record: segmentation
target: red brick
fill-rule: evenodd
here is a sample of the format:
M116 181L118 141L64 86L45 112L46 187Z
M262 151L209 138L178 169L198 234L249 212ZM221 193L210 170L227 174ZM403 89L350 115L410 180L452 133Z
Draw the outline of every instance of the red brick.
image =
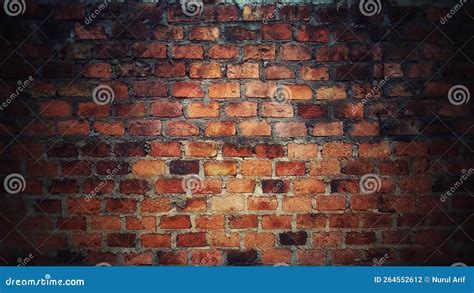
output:
M249 102L243 102L239 103L236 103L228 104L225 109L227 116L232 117L255 117L257 114L257 103Z
M195 247L206 246L208 245L206 237L206 233L202 232L198 232L194 233L189 233L181 234L177 235L176 242L178 247Z
M245 45L244 50L244 59L247 60L251 59L252 60L271 60L275 59L275 52L276 50L275 45L271 44L262 44L260 45Z
M150 156L163 157L179 157L181 153L180 148L180 144L178 143L152 142L151 147Z
M217 27L205 27L199 26L201 27L194 27L191 29L190 36L190 40L207 41L214 41L218 39L219 37L219 28Z
M142 234L140 239L143 247L170 247L171 245L171 238L169 234Z
M291 216L282 216L268 215L262 217L262 228L265 229L291 229Z
M189 216L183 215L178 215L174 216L164 216L160 218L160 227L163 229L184 229L191 228L191 224Z
M208 55L211 59L234 59L238 57L239 53L237 46L231 45L219 44L217 44L212 46L209 50Z
M237 171L237 166L235 162L231 161L208 161L204 163L204 171L207 176L221 176L236 175Z
M386 158L390 157L390 152L391 154L389 143L387 142L382 142L380 143L376 143L372 144L368 143L361 143L359 146L359 156L361 157L382 158Z
M192 63L190 67L189 77L193 78L221 78L221 71L219 63Z
M291 40L292 36L292 29L291 25L283 23L279 24L266 24L262 25L261 29L262 39L265 40Z
M344 61L348 60L348 56L349 52L348 48L345 46L324 46L326 47L322 47L317 50L316 59L317 61L321 62L340 61Z
M288 104L283 104L281 105L276 103L270 102L264 102L263 105L262 113L264 117L275 117L286 118L290 118L294 116L293 111L294 113L292 105Z
M199 128L195 125L188 122L175 121L171 122L168 122L166 134L167 133L168 136L180 137L189 136L194 136L199 135Z
M255 215L242 215L240 216L233 216L229 221L229 225L231 229L240 229L253 228L257 228L258 222L257 216Z
M112 66L109 64L101 63L97 63L95 64L88 64L86 68L84 69L83 74L86 77L90 78L94 78L109 79L112 75Z
M203 59L204 51L203 52L203 47L200 45L191 44L189 45L177 45L173 46L172 51L173 57L179 59Z
M182 106L179 102L157 101L156 101L151 103L150 108L150 114L154 116L161 117L168 117L166 118L174 117L178 117L182 115Z
M133 90L135 94L136 95L142 97L157 97L155 96L163 97L167 96L167 91L165 86L163 82L157 81L135 81L133 85Z
M342 136L344 133L343 127L343 123L342 121L340 122L320 123L314 125L313 132L312 134L315 136Z
M346 89L342 86L323 87L325 86L318 88L316 91L316 96L318 100L332 100L345 99L346 97Z
M240 84L236 83L217 83L209 86L208 91L210 99L211 98L216 98L220 99L227 98L240 98Z
M99 133L106 135L112 135L119 136L124 135L125 131L125 130L124 126L122 122L94 122L93 126L95 130Z
M147 136L160 135L161 133L161 121L157 120L136 120L130 122L128 128L128 133L132 135L143 136Z
M136 57L141 58L165 58L167 57L166 44L160 44L152 43L148 44L144 43L135 43L133 47L135 54Z
M206 105L202 103L198 102L194 102L196 103L189 103L188 106L188 114L189 118L200 118L215 117L219 117L220 113L219 104L218 102L211 102Z
M322 153L323 157L343 157L348 158L352 156L352 146L351 144L336 142L330 142L332 143L327 143L323 145L323 148Z
M303 176L305 173L305 168L306 170L305 163L303 162L276 162L275 165L275 174L278 176Z
M253 193L255 189L256 184L255 180L249 179L237 179L229 178L227 182L227 187L226 189L228 193Z
M250 121L246 121L239 124L240 131L243 136L270 136L271 134L271 128L269 124L265 121L260 121L252 120Z
M219 137L224 136L231 136L235 135L236 131L235 125L234 122L231 122L226 121L222 122L209 122L206 124L205 135L214 137L217 136Z
M295 61L304 60L310 60L311 58L311 53L310 48L304 45L297 45L287 44L280 47L280 56L281 60Z
M241 172L243 176L271 176L272 170L272 165L271 161L257 160L246 160L241 162Z
M302 66L300 69L300 75L301 79L306 80L329 80L329 73L327 68L323 67L316 67Z
M265 78L270 80L275 79L291 79L295 77L294 71L285 66L279 65L272 65L274 66L269 66L265 68ZM257 79L258 77L258 72L257 75Z
M211 142L200 142L194 141L196 142L190 142L186 143L185 148L185 155L191 157L215 157L217 154L217 146L215 143Z
M43 102L40 105L40 110L41 116L46 118L51 117L66 117L71 115L71 105L69 102L63 101L53 101Z
M297 122L279 122L275 124L275 131L277 136L280 137L291 137L306 136L307 134L307 129L305 123Z
M298 41L307 42L314 42L325 43L329 41L329 32L326 28L309 25L303 25L305 26L300 26L297 33L296 38Z
M284 146L282 145L276 145L260 144L256 146L255 151L256 157L261 158L276 158L283 157L284 155Z
M231 64L227 65L227 77L233 79L258 79L259 77L259 64L255 63L245 63L243 64Z
M172 90L173 96L180 98L200 98L204 97L204 93L202 89L201 84L200 82L175 82L172 87Z

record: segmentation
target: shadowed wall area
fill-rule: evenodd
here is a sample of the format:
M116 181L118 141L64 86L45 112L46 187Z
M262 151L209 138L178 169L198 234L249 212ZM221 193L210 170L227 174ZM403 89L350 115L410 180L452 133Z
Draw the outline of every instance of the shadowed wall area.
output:
M38 1L6 1L2 11L0 31L0 265L430 265L473 264L474 210L473 100L474 7L467 1L441 1L435 4L410 5L377 0L321 3L240 3L204 1L137 3Z

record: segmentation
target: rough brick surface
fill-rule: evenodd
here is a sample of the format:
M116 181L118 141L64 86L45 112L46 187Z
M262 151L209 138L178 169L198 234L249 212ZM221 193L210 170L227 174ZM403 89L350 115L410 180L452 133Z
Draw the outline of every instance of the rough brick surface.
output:
M10 174L20 174L25 180L17 194L9 194L8 185L1 183L0 228L2 236L0 259L10 266L34 251L31 265L50 264L176 265L271 265L281 263L296 265L451 264L458 261L473 265L473 186L471 176L474 170L472 101L462 100L457 105L448 98L453 85L462 85L474 94L472 55L472 8L464 7L441 26L440 19L452 6L397 6L384 1L380 14L369 18L360 13L358 5L330 4L242 5L206 1L201 14L187 16L175 1L109 3L95 18L88 18L100 3L69 4L58 1L28 1L25 15L1 18L0 123L0 175L3 181Z

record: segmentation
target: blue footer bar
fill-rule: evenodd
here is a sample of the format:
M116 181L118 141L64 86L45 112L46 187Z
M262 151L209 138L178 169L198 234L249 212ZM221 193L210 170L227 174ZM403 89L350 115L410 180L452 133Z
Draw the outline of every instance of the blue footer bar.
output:
M0 267L0 292L143 292L246 292L270 292L275 293L322 292L413 292L474 293L474 271L472 267L121 267L120 267Z

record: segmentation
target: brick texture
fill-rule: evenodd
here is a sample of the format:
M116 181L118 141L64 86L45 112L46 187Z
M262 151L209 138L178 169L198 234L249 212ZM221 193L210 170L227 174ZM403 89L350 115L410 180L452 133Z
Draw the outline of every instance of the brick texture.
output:
M451 6L394 6L385 0L380 14L364 16L357 5L332 4L238 5L205 1L201 12L188 17L179 4L166 3L113 2L99 8L101 2L56 6L57 1L28 2L25 14L15 17L1 16L1 34L0 175L5 182L10 174L19 174L24 179L17 193L2 183L0 215L1 245L0 264L17 265L17 260L33 253L32 264L94 265L103 261L115 265L304 265L451 264L458 261L473 265L473 180L469 178L474 170L472 102L451 103L448 97L453 86L461 85L474 94L472 55L472 7L464 7L443 25L439 22Z

